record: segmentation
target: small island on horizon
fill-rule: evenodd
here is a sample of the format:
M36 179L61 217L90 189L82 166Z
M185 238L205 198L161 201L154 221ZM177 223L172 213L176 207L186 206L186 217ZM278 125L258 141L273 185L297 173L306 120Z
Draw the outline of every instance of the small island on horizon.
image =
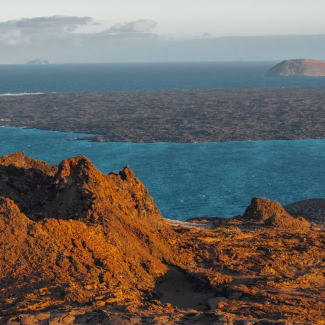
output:
M321 77L325 76L325 62L323 61L311 59L293 59L289 60L285 60L277 64L270 69L264 74L267 76L286 76L284 77L293 76L298 76L317 77Z
M44 59L34 59L29 61L25 64L30 65L48 65L51 63L48 60Z

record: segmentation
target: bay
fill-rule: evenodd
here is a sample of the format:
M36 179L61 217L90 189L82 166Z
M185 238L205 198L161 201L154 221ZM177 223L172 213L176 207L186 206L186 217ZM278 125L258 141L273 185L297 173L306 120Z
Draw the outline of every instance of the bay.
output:
M67 133L10 127L0 127L0 155L8 154L12 152L23 151L28 155L52 163L57 163L72 156L85 155L104 173L117 172L127 164L133 169L136 175L146 186L164 217L182 220L193 217L204 216L229 217L243 213L252 197L265 197L286 204L308 198L324 197L325 189L325 140L257 141L201 143L124 143L112 142L100 143L84 141L68 141L68 139L85 135L83 134Z

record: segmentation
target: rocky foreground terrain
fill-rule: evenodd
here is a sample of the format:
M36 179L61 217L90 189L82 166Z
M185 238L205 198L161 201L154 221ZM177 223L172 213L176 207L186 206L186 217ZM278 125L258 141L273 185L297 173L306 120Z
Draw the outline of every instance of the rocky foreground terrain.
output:
M47 94L28 96L0 96L0 126L16 126L61 131L85 133L98 135L87 137L93 141L161 142L190 142L293 139L310 139L325 138L325 88L257 88L255 89L207 89L164 91L137 91L94 93L69 93Z
M63 161L58 165L50 165L30 158L21 153L0 157L0 324L245 324L325 324L325 233L322 206L308 206L308 201L290 206L287 210L278 203L255 197L242 216L226 219L194 219L184 222L163 219L147 190L127 167L118 174L101 174L86 157L76 157Z

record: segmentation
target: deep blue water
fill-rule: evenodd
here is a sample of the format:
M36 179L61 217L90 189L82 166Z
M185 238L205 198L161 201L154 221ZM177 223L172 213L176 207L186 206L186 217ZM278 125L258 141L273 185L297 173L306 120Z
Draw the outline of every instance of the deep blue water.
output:
M325 140L267 141L230 142L208 143L155 143L151 144L129 143L93 143L85 141L70 142L65 139L82 135L78 134L5 127L0 127L0 155L22 150L30 156L52 163L57 163L66 158L77 155L87 155L102 172L120 171L127 163L135 172L137 177L146 185L165 218L184 219L197 216L213 216L228 217L243 213L253 196L265 197L285 204L308 198L324 197L325 189Z
M137 90L182 89L205 88L279 87L299 87L325 86L325 77L298 77L282 78L264 76L265 71L277 62L253 62L219 63L165 63L131 64L70 64L34 66L30 65L0 65L0 94L9 93L60 92L81 92L104 91Z

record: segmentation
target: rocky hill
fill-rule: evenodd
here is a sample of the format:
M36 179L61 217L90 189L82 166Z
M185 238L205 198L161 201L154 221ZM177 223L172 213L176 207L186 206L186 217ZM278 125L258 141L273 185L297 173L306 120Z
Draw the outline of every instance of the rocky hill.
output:
M170 229L165 224L152 199L145 188L127 167L118 174L103 175L84 157L77 157L62 161L58 166L50 166L27 157L22 153L2 157L0 161L0 248L0 287L5 288L1 293L2 298L0 308L2 312L18 309L30 308L35 309L70 301L82 303L89 302L95 294L105 295L106 299L118 299L127 293L131 297L133 291L153 289L154 279L165 273L167 268L165 263L172 263L173 257L168 241L172 236ZM40 290L44 292L42 302L34 300ZM17 288L19 288L19 297L30 296L23 302L17 302ZM52 293L55 298L45 298Z
M58 165L51 165L30 158L21 153L0 157L0 324L212 324L242 324L248 321L252 324L286 324L286 320L298 324L323 324L325 303L324 278L325 240L323 223L306 214L302 217L290 215L279 203L259 198L254 198L243 215L229 219L210 218L179 222L164 220L147 190L127 166L118 174L104 174L98 171L86 157L75 157L63 161Z
M293 59L291 60L286 60L276 65L266 72L266 76L325 76L325 62L317 60L309 59Z

